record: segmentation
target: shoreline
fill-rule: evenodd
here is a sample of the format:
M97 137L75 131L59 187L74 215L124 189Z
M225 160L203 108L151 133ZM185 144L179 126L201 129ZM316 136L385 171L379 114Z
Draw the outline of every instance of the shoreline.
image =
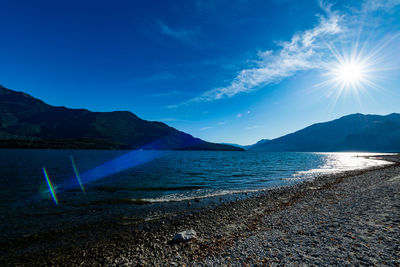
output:
M193 211L170 215L147 221L138 221L129 218L118 224L108 224L92 225L87 229L73 229L59 236L68 236L66 240L54 238L53 242L58 248L39 252L26 251L21 255L7 255L0 261L5 265L77 265L81 264L90 265L96 264L107 265L119 265L128 264L132 265L163 264L179 264L193 262L211 264L210 258L219 256L238 242L263 230L263 219L274 214L291 209L294 205L308 201L312 201L316 192L323 195L341 185L348 183L355 187L360 186L351 181L360 177L385 176L389 176L393 173L400 174L400 155L383 156L384 160L398 161L395 164L359 170L348 171L337 174L322 175L310 181L306 181L292 186L272 189L250 197L220 204L220 205ZM187 243L169 244L172 237L179 231L194 229L198 235L198 239ZM25 242L36 241L28 238ZM16 243L14 247L19 247Z

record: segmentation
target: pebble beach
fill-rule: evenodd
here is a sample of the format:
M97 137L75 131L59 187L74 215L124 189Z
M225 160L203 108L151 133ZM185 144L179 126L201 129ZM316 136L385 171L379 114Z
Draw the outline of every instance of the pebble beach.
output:
M360 265L400 266L400 156L385 156L393 164L379 167L321 176L294 186L272 189L255 196L203 209L162 216L147 220L128 218L117 224L100 224L42 236L32 236L12 243L2 244L0 264L4 266L26 265L79 266L99 265L108 266L238 266ZM185 230L195 230L196 237L186 242L173 242L174 235ZM47 244L45 250L41 243ZM31 243L37 244L32 248Z

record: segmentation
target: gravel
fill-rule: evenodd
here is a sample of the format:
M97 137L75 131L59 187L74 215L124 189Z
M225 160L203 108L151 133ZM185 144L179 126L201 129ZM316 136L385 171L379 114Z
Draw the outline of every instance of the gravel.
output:
M366 265L370 266L377 265L400 266L400 169L398 166L376 171L372 171L357 175L347 177L327 189L327 185L319 185L319 189L310 190L303 199L277 212L262 217L257 226L258 230L248 234L217 255L209 256L193 265L214 265L229 264L233 266L252 265L286 265L290 266L309 265Z
M122 224L110 225L98 225L49 237L44 240L26 239L23 243L7 244L7 248L2 247L0 265L66 265L70 266L85 265L128 266L217 266L224 265L239 266L286 265L290 266L309 265L377 265L400 266L400 163L393 165L318 177L314 180L290 187L271 190L258 196L223 204L212 208L174 215L160 217L150 221L126 220ZM197 234L197 238L188 242L174 243L169 242L177 233L192 228ZM48 248L40 250L19 249L34 242L48 244L51 240L56 244L53 249ZM390 159L398 161L398 156Z

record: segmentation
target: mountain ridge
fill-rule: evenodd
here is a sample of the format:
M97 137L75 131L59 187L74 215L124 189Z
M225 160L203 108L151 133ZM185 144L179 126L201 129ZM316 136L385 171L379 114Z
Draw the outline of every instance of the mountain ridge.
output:
M41 100L23 92L17 92L0 85L0 147L29 148L67 148L100 149L147 149L170 150L219 150L242 151L240 148L207 142L171 127L164 123L155 121L146 121L129 111L93 112L86 109L71 109L64 107L58 107L50 105Z
M316 123L297 131L261 144L251 146L249 150L256 151L291 151L306 152L351 151L395 152L400 150L400 114L396 113L392 113L387 115L380 115L355 113L341 117L337 119L326 122Z

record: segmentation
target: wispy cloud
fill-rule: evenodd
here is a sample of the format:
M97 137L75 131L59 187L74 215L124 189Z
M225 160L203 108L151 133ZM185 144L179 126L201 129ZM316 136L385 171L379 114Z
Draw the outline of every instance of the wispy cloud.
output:
M206 126L208 127L204 127L199 130L203 130L202 131L208 130L213 128L214 127Z
M161 33L170 37L187 43L190 43L201 34L199 29L184 29L182 28L178 29L174 29L169 26L161 21L157 21L158 24L160 28Z
M179 105L166 105L168 106L164 106L169 109L174 109L179 107Z
M162 73L158 73L150 75L143 77L138 77L137 79L138 81L151 82L159 81L168 80L176 78L176 75L169 72L160 72Z
M298 72L311 69L320 68L321 66L323 51L327 50L325 43L327 40L334 37L343 31L341 24L342 16L337 12L330 11L330 6L321 4L322 9L325 11L325 15L318 15L319 21L315 27L293 35L290 41L279 43L279 48L275 50L259 51L255 67L243 69L232 81L228 86L216 88L206 92L197 97L190 99L184 103L211 101L232 97L240 93L249 92L253 91L269 84L276 83L283 79L291 76ZM180 106L176 104L174 107Z
M181 92L174 90L173 91L160 93L153 93L152 96L155 97L161 97L172 96L181 94Z
M254 126L249 126L244 129L248 130L251 130L256 129L260 127L259 125L252 125Z
M244 115L249 116L247 115L251 114L251 111L249 110L243 113L239 113L235 116L238 118L240 118L244 116Z
M382 9L385 10L389 10L396 6L396 5L400 5L400 0L365 0L363 3L363 9L366 10L370 11L374 11Z

